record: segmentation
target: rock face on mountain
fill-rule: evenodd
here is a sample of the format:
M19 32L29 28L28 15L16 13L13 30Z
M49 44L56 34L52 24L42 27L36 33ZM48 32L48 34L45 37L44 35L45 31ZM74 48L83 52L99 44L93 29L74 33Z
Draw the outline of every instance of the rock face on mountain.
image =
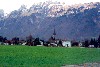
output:
M17 10L11 12L10 14L3 18L0 17L0 34L1 36L5 36L9 38L16 37L14 36L21 37L19 38L25 37L31 34L34 37L39 37L44 39L48 39L52 34L55 27L56 33L57 33L56 38L63 39L74 40L72 39L80 40L88 38L95 37L99 36L100 32L100 2L92 3L78 4L70 6L67 5L63 3L63 4L59 2L53 2L49 1L51 2L47 2L36 4L35 4L31 7L28 9L23 5ZM1 12L0 14L1 16Z

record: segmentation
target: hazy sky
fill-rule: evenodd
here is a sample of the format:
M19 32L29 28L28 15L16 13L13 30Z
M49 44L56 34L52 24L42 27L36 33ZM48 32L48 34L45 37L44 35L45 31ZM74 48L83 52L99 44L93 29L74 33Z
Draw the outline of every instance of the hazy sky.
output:
M34 4L35 3L47 1L48 0L0 0L0 9L2 9L6 12L4 13L8 13L16 9L20 8L20 6L24 4L25 6L26 4L28 9L32 4ZM53 1L57 1L64 2L69 5L74 4L82 3L95 2L100 2L100 0L51 0Z

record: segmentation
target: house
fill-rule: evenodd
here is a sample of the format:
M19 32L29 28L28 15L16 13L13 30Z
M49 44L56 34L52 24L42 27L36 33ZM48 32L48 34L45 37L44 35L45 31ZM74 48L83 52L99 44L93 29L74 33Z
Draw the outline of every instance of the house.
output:
M4 42L0 42L0 45L4 44L2 43Z
M25 42L23 43L22 44L22 45L26 45L26 42Z
M10 45L8 43L4 43L4 45Z
M89 48L94 48L94 45L89 45Z
M71 41L63 40L62 43L63 46L66 47L71 47Z
M81 42L79 42L78 46L81 47L83 46L83 43Z

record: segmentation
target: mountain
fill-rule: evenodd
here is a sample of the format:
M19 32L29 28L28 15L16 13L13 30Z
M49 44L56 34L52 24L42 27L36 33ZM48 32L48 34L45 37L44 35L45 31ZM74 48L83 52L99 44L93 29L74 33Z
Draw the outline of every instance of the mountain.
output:
M0 9L0 19L1 21L4 17L4 10L2 9Z
M19 38L25 37L31 34L34 36L32 37L39 37L47 40L50 36L51 38L54 29L55 27L56 33L57 33L56 38L72 40L74 39L79 40L85 39L93 37L95 37L99 36L100 26L100 2L98 2L92 3L94 2L82 4L77 4L69 6L64 3L48 1L45 2L32 5L28 10L25 5L23 5L17 10L13 11L5 17L3 18L0 17L1 18L0 23L0 34L1 36L5 36L9 38L16 37L14 36L21 37Z

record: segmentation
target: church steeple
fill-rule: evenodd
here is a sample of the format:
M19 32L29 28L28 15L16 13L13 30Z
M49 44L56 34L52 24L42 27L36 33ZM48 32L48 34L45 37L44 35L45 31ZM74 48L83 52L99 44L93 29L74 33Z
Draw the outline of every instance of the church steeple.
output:
M54 27L53 38L55 41L56 32Z
M53 35L56 35L56 32L54 27L54 30Z

